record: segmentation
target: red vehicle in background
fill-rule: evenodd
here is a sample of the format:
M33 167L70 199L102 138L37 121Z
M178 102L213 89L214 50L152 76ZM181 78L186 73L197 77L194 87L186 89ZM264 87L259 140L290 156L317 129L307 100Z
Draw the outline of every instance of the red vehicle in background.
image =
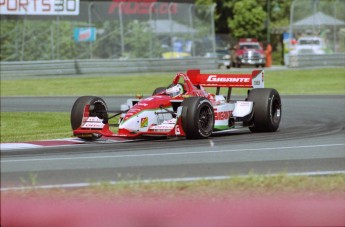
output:
M243 65L253 65L258 68L259 66L264 67L266 63L265 53L263 48L261 44L257 39L251 38L242 38L236 46L234 50L233 62L233 66L236 67L240 67Z

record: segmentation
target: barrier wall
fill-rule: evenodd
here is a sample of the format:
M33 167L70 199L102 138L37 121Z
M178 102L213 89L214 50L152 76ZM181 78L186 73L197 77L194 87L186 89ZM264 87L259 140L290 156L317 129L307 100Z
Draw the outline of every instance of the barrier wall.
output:
M345 66L345 54L343 53L337 53L339 54L335 54L315 55L290 55L289 58L289 67L299 68L304 67L311 67L316 66L314 67L323 66Z
M2 76L19 75L59 75L84 74L127 73L152 72L167 72L171 71L176 72L180 71L184 72L188 69L217 69L217 58L186 58L184 59L137 59L115 60L103 59L95 60L66 60L44 61L9 62L0 62L0 72Z

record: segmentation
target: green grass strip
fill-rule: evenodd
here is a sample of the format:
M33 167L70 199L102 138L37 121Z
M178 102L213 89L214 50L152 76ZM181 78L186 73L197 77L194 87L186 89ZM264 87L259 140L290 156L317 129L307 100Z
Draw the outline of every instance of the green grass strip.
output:
M122 181L116 184L108 182L95 182L89 187L78 189L36 189L34 188L40 180L38 175L28 174L27 178L22 179L23 187L34 187L24 191L4 192L4 195L15 194L24 196L29 195L31 196L37 193L37 195L61 196L75 198L81 196L87 198L91 197L96 198L122 197L137 198L158 197L167 198L182 197L195 198L199 197L204 198L209 198L209 197L221 199L227 197L250 195L275 195L301 193L306 195L321 194L345 194L345 174L340 174L325 176L290 176L284 173L269 176L265 175L257 175L250 172L248 176L235 176L231 178L222 180L202 180L187 182L163 182L141 183L131 183L126 181Z
M153 74L108 76L95 75L62 77L42 78L36 78L17 80L1 80L1 96L56 96L77 95L75 96L90 95L102 96L109 95L129 95L142 94L151 95L155 88L169 85L174 77L174 73L157 73ZM301 70L297 70L265 71L265 87L269 87L277 89L282 94L345 94L345 68L321 68L323 69ZM246 94L246 89L234 89L233 94ZM246 73L250 73L253 69L249 69Z
M72 137L72 130L70 124L70 113L50 113L20 112L0 112L1 122L1 143L8 142L18 142L31 141L53 139Z

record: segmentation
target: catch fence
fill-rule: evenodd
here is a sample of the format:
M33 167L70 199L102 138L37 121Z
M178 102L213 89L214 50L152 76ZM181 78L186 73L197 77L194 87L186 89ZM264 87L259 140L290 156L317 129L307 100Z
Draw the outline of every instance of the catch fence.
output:
M1 15L1 45L0 60L4 62L17 61L66 60L93 59L126 59L177 58L210 56L210 53L215 53L214 17L215 5L198 6L193 4L157 2L147 3L134 6L129 2L80 2L80 15L72 16L61 16Z
M345 47L345 0L293 0L290 9L290 23L288 32L284 34L285 60L289 66L296 67L300 66L337 65L345 65L344 59Z

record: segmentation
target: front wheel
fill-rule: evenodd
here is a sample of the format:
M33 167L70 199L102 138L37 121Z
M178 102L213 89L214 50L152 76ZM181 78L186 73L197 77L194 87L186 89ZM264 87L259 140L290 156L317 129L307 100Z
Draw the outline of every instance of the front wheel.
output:
M89 117L97 117L101 119L107 119L108 115L107 114L107 106L104 100L101 98L93 96L82 96L77 99L74 104L71 111L71 126L73 130L77 129L81 126L84 115L85 108L87 105L92 106L93 106L89 112ZM82 139L87 140L93 140L97 139L101 137L101 136L102 135L93 133L94 134L87 135L77 136Z
M247 100L254 102L254 115L252 120L253 126L249 128L253 132L273 132L278 130L282 115L282 110L281 99L279 93L275 89L263 88L258 89L254 89L250 91Z
M213 108L209 100L203 97L191 97L185 99L180 105L183 106L181 117L182 117L182 127L186 134L186 139L200 139L209 137L212 134L215 120Z

